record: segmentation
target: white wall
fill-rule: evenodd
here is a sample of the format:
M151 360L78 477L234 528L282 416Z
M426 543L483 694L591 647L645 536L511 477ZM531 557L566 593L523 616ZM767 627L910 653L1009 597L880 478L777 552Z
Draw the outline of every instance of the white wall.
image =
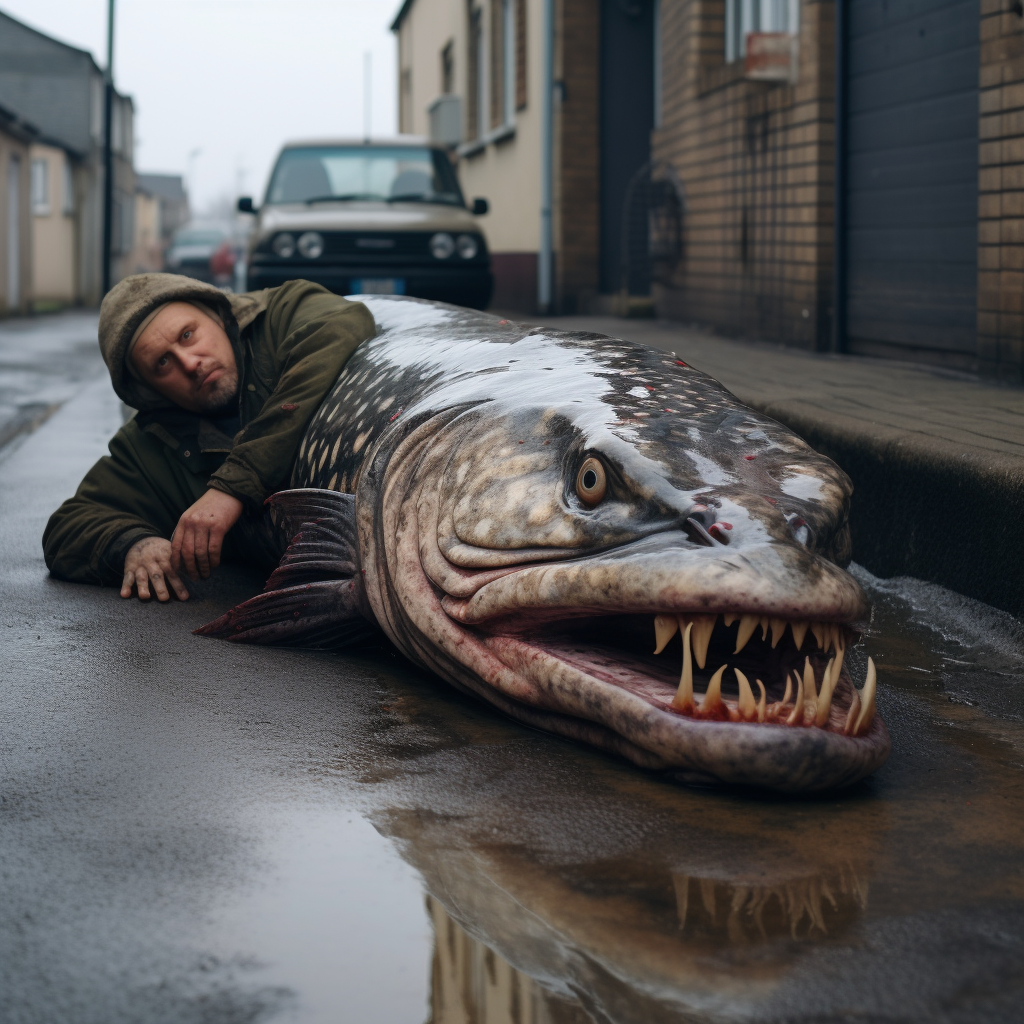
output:
M542 0L527 0L527 103L525 109L514 112L515 135L503 141L486 143L479 153L460 157L457 170L468 201L481 196L489 200L492 212L478 219L493 253L538 252L540 232L540 116L539 103L542 81ZM448 40L454 40L455 68L455 92L461 97L464 123L468 108L466 97L468 78L467 58L468 14L465 0L414 0L399 31L399 107L401 130L418 134L429 135L429 106L441 93L441 53ZM481 69L487 96L490 85L490 1L482 2L485 63ZM405 80L411 88L403 92ZM485 105L489 116L489 98Z

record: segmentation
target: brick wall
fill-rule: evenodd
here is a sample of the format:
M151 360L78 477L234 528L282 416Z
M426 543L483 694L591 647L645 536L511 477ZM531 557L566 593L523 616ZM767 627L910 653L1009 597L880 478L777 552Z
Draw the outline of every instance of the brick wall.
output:
M711 325L729 334L779 340L809 348L828 349L831 337L834 149L834 5L832 0L802 0L798 80L796 84L744 81L741 62L724 63L724 0L661 0L663 67L662 121L653 138L653 159L672 163L685 188L684 254L667 287L656 288L658 311L668 317Z
M1024 376L1024 24L1008 0L981 0L981 48L980 63L978 313L978 355L982 371L1019 382Z
M584 307L589 296L596 292L598 282L600 169L599 150L599 44L600 28L597 4L592 0L562 0L559 6L556 77L562 84L556 124L557 150L554 221L554 246L556 254L556 304L559 312L572 313Z

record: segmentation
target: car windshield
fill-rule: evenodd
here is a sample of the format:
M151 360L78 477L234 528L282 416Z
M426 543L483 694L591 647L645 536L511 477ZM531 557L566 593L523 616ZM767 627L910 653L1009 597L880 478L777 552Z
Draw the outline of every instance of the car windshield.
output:
M213 229L186 229L174 234L174 245L181 246L217 245L225 236L225 232Z
M340 146L288 148L281 155L274 170L266 200L270 204L309 203L350 200L393 201L407 200L463 206L464 202L454 171L443 152L426 147Z

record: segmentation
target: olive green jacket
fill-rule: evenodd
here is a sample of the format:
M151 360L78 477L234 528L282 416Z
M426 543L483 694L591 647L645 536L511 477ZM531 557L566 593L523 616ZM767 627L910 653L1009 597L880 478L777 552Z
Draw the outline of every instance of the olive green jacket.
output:
M265 498L286 486L305 428L356 347L376 331L372 316L364 305L347 301L310 282L296 281L237 299L248 300L248 313L234 343L239 370L241 431L230 439L208 420L175 407L141 412L123 426L110 441L109 452L86 475L76 493L52 515L43 534L44 559L53 576L74 581L117 586L122 581L124 558L131 545L146 536L170 537L182 513L212 487L242 499L247 513L225 540L224 559L251 557L246 540L259 532L252 527L260 518Z

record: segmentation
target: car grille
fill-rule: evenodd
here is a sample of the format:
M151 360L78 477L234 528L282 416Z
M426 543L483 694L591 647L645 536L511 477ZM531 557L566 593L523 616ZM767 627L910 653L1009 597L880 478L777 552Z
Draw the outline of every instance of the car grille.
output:
M324 241L324 253L316 259L305 259L298 254L288 259L288 263L298 266L330 263L369 266L384 266L400 264L421 264L426 266L455 265L478 265L488 263L486 249L482 244L478 256L468 261L453 259L438 262L430 253L429 242L435 232L340 232L320 231ZM258 255L275 263L282 261L272 253L269 240L260 246ZM302 233L295 231L295 237Z

